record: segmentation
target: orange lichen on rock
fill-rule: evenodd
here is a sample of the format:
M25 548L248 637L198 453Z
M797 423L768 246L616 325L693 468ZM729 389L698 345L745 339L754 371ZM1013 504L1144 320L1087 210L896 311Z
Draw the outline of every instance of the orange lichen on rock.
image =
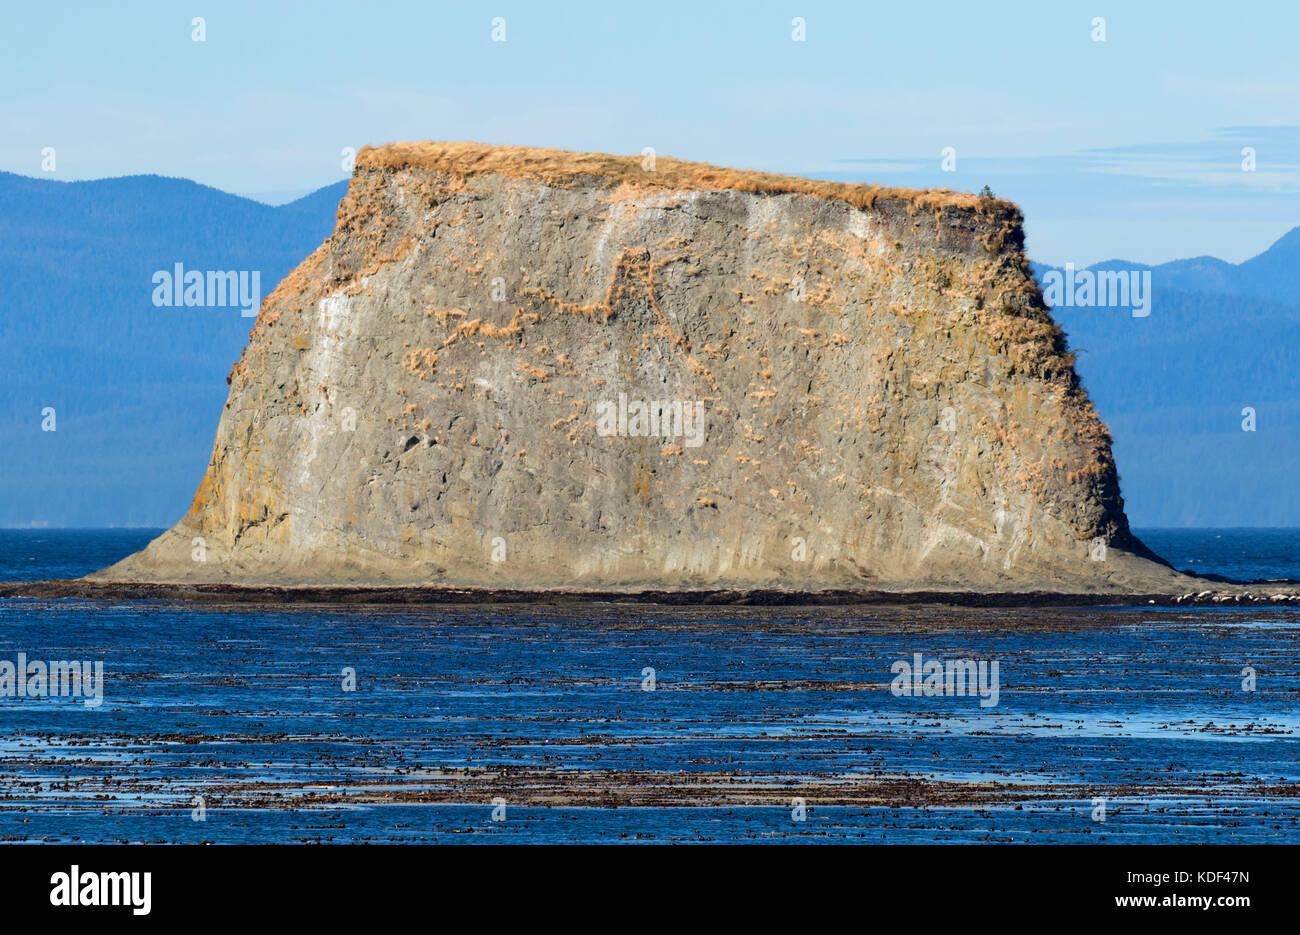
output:
M435 371L439 356L435 350L428 348L418 348L407 352L402 358L402 365L407 371L423 380L429 380Z
M984 214L1020 213L1014 204L995 198L945 189L920 190L817 180L750 170L735 169L657 156L651 169L644 168L644 157L517 146L495 146L472 142L427 141L363 147L356 158L357 168L426 168L462 177L497 174L509 179L532 178L549 185L568 186L597 177L607 178L613 186L624 186L626 191L729 190L762 194L801 194L846 202L858 208L870 208L880 199L898 200L911 206L912 212L952 207L976 210Z

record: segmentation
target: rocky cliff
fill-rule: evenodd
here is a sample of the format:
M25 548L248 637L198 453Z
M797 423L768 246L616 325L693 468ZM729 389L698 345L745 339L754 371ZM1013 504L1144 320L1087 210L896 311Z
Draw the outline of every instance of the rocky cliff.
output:
M143 551L92 577L103 580L593 588L961 589L1119 591L1177 587L1129 531L1107 433L1077 379L1064 341L1026 267L1019 210L992 197L827 183L682 162L508 147L431 143L363 149L332 236L265 300L247 347L235 368L209 466L186 516Z

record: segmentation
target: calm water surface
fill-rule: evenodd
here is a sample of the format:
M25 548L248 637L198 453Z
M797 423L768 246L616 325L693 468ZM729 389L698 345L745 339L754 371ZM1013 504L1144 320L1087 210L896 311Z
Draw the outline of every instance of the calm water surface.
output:
M103 704L92 708L75 699L0 697L0 841L288 841L577 842L604 841L1113 842L1300 842L1300 611L1279 609L959 610L948 608L663 608L632 605L426 608L189 606L174 603L0 600L0 662L17 658L103 661ZM144 544L156 531L25 532L0 534L0 578L73 576ZM891 665L916 653L939 660L973 659L999 662L999 703L982 708L977 697L899 697L890 691ZM1210 534L1184 540L1186 555L1244 566L1234 537L1216 553ZM1261 553L1257 567L1287 567L1285 545ZM1255 691L1243 691L1243 670L1254 671Z

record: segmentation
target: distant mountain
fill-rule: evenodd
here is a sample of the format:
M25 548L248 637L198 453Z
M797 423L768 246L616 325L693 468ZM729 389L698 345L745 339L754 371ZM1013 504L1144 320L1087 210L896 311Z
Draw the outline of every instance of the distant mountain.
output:
M1255 297L1283 304L1300 304L1300 227L1296 227L1280 238L1264 252L1239 264L1234 264L1209 256L1178 260L1152 266L1117 259L1096 264L1091 268L1131 269L1150 270L1156 288L1186 292Z
M1116 260L1094 265L1089 271L1149 271L1152 295L1149 316L1136 318L1126 309L1058 305L1053 312L1078 354L1077 369L1112 434L1128 513L1134 526L1300 526L1300 369L1295 364L1300 348L1300 231L1297 227L1257 257L1235 265L1208 256L1151 266ZM1040 284L1055 267L1034 266ZM1249 418L1244 409L1254 409L1254 431L1242 431Z
M180 179L145 176L67 183L0 173L0 279L8 288L0 320L0 525L168 525L187 507L206 462L227 389L224 378L243 347L254 320L233 307L158 307L153 303L155 272L173 270L258 272L263 296L330 234L345 181L276 208ZM54 432L41 430L47 408L54 409Z

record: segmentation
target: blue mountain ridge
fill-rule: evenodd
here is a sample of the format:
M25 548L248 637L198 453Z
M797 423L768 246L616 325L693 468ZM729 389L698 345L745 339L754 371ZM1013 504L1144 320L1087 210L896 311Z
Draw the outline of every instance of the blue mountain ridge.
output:
M154 307L152 275L182 262L186 270L259 270L263 296L331 233L346 181L338 183L276 208L182 179L138 176L83 182L59 182L0 173L0 279L9 285L0 324L0 446L5 456L0 476L0 525L47 524L53 526L168 525L184 512L205 469L217 422L227 394L226 376L245 345L254 319L242 317L238 308ZM54 408L55 432L42 431L44 409Z
M1086 268L1090 271L1150 271L1151 314L1135 318L1127 308L1057 306L1052 310L1078 356L1075 366L1101 415L1111 429L1126 507L1134 526L1300 526L1300 489L1294 480L1300 460L1300 373L1294 362L1300 343L1300 228L1293 229L1258 256L1237 265L1205 256L1152 266L1113 259ZM1034 274L1041 285L1055 268L1034 264ZM1254 410L1254 431L1243 431L1248 409Z

